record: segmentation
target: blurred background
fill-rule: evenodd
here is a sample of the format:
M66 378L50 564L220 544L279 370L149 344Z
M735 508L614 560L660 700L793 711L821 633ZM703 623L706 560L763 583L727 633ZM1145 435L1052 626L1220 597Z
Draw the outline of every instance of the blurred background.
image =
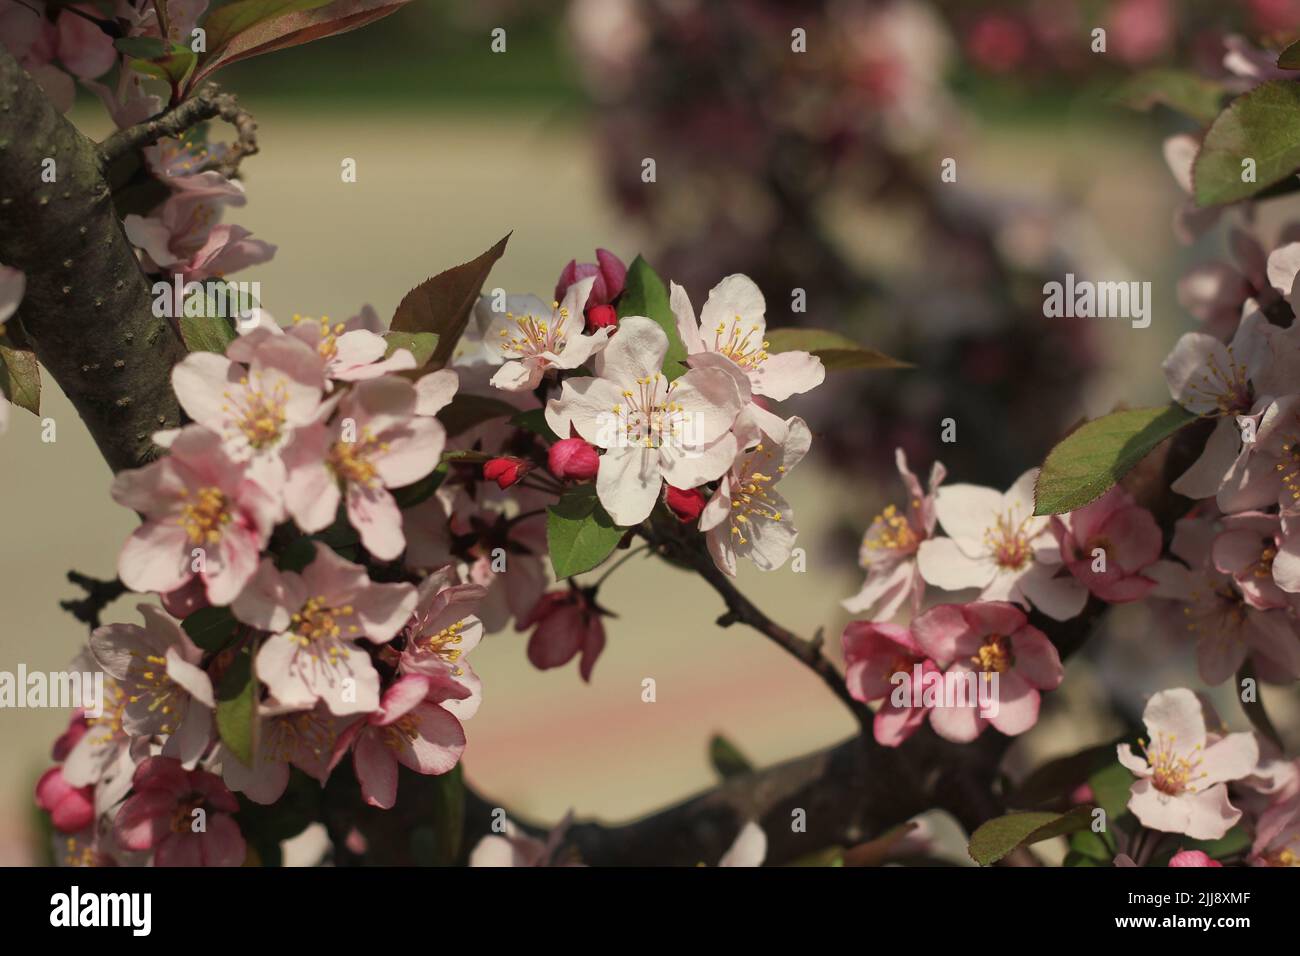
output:
M740 586L777 620L807 635L822 626L835 653L846 616L838 603L858 590L857 544L873 513L904 496L892 463L898 445L921 474L939 457L953 480L1007 486L1081 417L1168 400L1158 365L1178 335L1196 325L1174 293L1179 274L1222 253L1222 230L1189 247L1176 243L1170 224L1184 196L1161 160L1161 138L1187 127L1174 113L1134 114L1112 104L1108 94L1137 68L1176 63L1220 74L1225 32L1261 38L1300 24L1295 0L1101 0L1097 2L577 0L571 3L496 0L452 4L420 0L362 31L231 66L219 78L257 118L262 152L243 165L249 204L229 217L280 248L272 262L235 277L259 282L270 313L351 316L366 302L388 316L409 287L513 234L489 284L548 296L568 260L590 261L599 245L630 261L639 252L700 303L719 277L743 270L765 290L769 323L831 328L916 364L915 370L843 374L783 411L805 416L816 434L812 455L787 484L808 558L806 573L741 571ZM769 763L835 742L853 730L849 716L797 663L751 632L713 626L722 605L702 583L668 568L634 561L611 577L602 601L619 613L590 686L571 668L539 673L524 658L525 636L509 630L487 638L472 659L486 686L484 707L468 727L467 775L483 792L540 821L566 812L619 822L709 786L708 738L721 732L756 763ZM69 568L108 579L135 517L108 500L109 473L58 387L45 378L44 414L57 421L57 442L41 444L37 420L18 413L0 447L0 627L0 670L62 668L87 636L58 600L80 595L63 579ZM1069 667L1070 680L1045 702L1043 721L1014 748L1010 770L1111 737L1155 689L1195 679L1189 653L1170 654L1140 608L1125 608ZM34 860L32 787L67 716L61 712L0 710L0 863ZM1041 286L1065 275L1152 282L1153 322L1143 330L1121 320L1044 319ZM96 99L81 98L72 119L97 138L110 126ZM1283 732L1296 727L1294 700L1269 698ZM133 620L131 598L111 606L105 620ZM1091 29L1107 28L1107 53L1091 52ZM940 442L941 420L956 419L956 442ZM641 681L656 679L657 702L641 702ZM357 182L341 182L343 160L356 160ZM493 29L505 29L506 52L491 52ZM956 160L956 182L941 181L943 160ZM655 159L656 181L642 182L643 159ZM796 289L806 292L806 312L790 309ZM792 52L793 30L804 30L806 50Z

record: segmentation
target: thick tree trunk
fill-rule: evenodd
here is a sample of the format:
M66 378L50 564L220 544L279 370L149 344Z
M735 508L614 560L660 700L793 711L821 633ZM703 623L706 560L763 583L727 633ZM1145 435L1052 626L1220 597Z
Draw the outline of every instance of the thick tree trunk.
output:
M21 269L27 276L26 294L17 316L18 332L74 405L113 471L141 466L158 453L150 437L155 430L179 426L182 415L169 383L170 369L186 352L166 319L153 316L150 288L116 215L97 147L54 109L38 85L4 49L0 47L0 263ZM53 182L49 179L47 160L53 160Z

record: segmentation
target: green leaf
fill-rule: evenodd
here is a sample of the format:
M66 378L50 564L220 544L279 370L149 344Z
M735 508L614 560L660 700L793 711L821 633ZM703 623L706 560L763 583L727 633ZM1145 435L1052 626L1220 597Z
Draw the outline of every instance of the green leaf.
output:
M166 55L169 50L169 43L158 37L137 36L139 37L122 37L115 40L113 45L120 52L132 58L140 60L151 60Z
M1157 105L1164 105L1197 121L1202 125L1209 125L1218 116L1226 91L1222 84L1188 71L1172 69L1153 69L1142 72L1124 83L1110 96L1114 101L1136 110L1149 110Z
M197 65L198 57L189 47L179 43L171 43L161 55L144 59L133 59L130 66L138 72L164 80L177 89L181 88Z
M1284 49L1279 56L1277 63L1279 68L1289 70L1300 70L1300 41L1296 41Z
M716 773L723 779L750 773L754 770L753 765L735 745L721 734L712 736L709 746L709 760Z
M861 345L837 333L825 330L797 328L768 329L767 336L767 351L773 354L791 351L807 351L820 358L827 371L867 369L911 368L911 364L893 358L872 348Z
M411 371L422 371L424 367L432 357L436 349L440 337L435 333L430 332L412 333L391 331L384 334L384 338L387 344L385 358L389 357L399 348L405 349L412 354L416 362L416 367Z
M1255 684L1253 699L1248 701L1239 693L1242 709L1250 722L1257 732L1275 744L1279 750L1285 750L1284 744L1277 730L1264 707L1258 680L1256 679L1254 663L1248 658L1240 668L1236 676L1238 688L1241 688L1245 680L1253 680Z
M639 254L628 268L624 290L618 302L617 312L620 319L630 316L643 316L656 322L666 333L668 340L668 348L663 364L663 373L670 382L686 371L685 361L687 352L678 332L675 317L669 305L669 294L667 285Z
M182 621L182 628L194 643L204 651L215 652L227 645L234 636L238 624L228 607L209 606L195 611Z
M252 766L254 762L257 695L257 681L253 671L253 658L251 648L245 647L236 656L219 681L216 694L217 704L215 718L219 737L243 764Z
M1078 806L1064 813L1046 812L1011 813L984 823L972 834L968 849L970 857L982 865L989 865L1003 858L1014 849L1087 828L1090 822L1092 807Z
M442 368L450 359L467 325L474 306L491 269L503 254L509 238L509 233L490 249L472 261L453 267L425 281L408 292L399 304L390 325L393 332L434 333L440 338L428 363L431 371Z
M560 580L590 570L604 561L615 548L625 533L625 529L616 526L597 499L594 485L581 485L567 490L557 503L547 508L547 541L555 577Z
M1089 827L1071 834L1069 840L1069 850L1063 864L1067 866L1108 866L1112 865L1113 855L1110 848L1100 834L1093 832Z
M1177 845L1169 847L1167 851L1159 855L1160 862L1164 862L1176 852L1180 850L1199 850L1216 860L1245 853L1251 847L1253 842L1250 834L1243 825L1233 826L1223 837L1216 840L1202 840L1180 839Z
M39 415L41 385L39 366L33 351L14 349L0 344L0 391L12 404L25 409L35 415Z
M316 554L315 543L311 537L300 537L295 540L274 558L276 566L280 571L300 572L315 559Z
M1088 780L1092 774L1115 762L1116 744L1112 743L1088 748L1076 753L1047 762L1036 769L1007 797L1006 805L1015 808L1032 808L1048 802L1068 797L1071 791Z
M457 394L451 402L437 413L437 417L443 424L447 431L448 437L457 437L475 426L494 419L512 416L517 412L517 407L500 399L463 392Z
M449 469L447 464L441 463L426 477L412 484L392 490L392 495L400 510L406 510L422 503L431 497L445 479Z
M544 410L539 408L518 413L510 419L510 424L538 435L549 442L558 441L559 437L552 430L546 420Z
M1093 793L1093 802L1106 812L1108 827L1113 826L1114 822L1127 813L1127 806L1134 778L1133 774L1116 761L1090 775L1088 783Z
M226 348L237 336L233 322L229 316L233 309L245 306L256 307L256 302L245 302L229 284L218 296L216 289L205 284L203 290L202 314L196 315L187 314L195 309L195 300L200 293L196 292L187 297L178 322L182 337L189 351L205 351L224 354Z
M1207 132L1193 167L1194 195L1198 206L1209 206L1245 199L1290 176L1300 167L1300 85L1292 81L1269 81L1238 97L1219 116ZM1243 162L1246 158L1255 160L1255 182L1243 182Z
M1076 509L1101 496L1156 447L1185 426L1197 420L1196 416L1176 404L1158 408L1143 408L1119 411L1085 423L1056 445L1047 456L1037 480L1034 515L1060 514Z
M429 821L413 828L411 835L411 849L415 864L423 866L448 866L454 864L459 856L463 837L465 810L465 785L460 764L447 773L421 780L420 806L427 811L420 816Z

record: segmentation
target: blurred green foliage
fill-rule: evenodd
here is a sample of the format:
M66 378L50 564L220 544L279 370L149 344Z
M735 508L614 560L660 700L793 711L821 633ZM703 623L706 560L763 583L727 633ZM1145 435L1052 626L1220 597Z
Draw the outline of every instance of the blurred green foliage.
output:
M492 9L492 5L460 4L416 0L395 14L347 34L243 61L221 71L220 82L253 103L284 102L303 108L364 107L368 109L454 108L479 109L492 104L559 106L581 102L576 76L563 36L563 21L551 11L529 8L509 13ZM492 31L499 26L506 30L507 53L491 51Z

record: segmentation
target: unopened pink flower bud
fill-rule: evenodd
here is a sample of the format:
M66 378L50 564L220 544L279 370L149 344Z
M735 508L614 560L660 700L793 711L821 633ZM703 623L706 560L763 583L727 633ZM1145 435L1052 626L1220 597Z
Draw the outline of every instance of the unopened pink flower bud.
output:
M565 480L585 481L596 477L599 464L599 458L594 447L582 439L574 437L558 441L551 446L548 453L548 465L551 472L558 478Z
M502 490L507 489L522 479L533 467L531 463L515 457L507 456L491 459L483 465L483 475L485 479L495 481Z
M708 501L698 488L686 489L681 489L668 485L666 495L666 502L669 508L681 522L692 522L698 519Z

